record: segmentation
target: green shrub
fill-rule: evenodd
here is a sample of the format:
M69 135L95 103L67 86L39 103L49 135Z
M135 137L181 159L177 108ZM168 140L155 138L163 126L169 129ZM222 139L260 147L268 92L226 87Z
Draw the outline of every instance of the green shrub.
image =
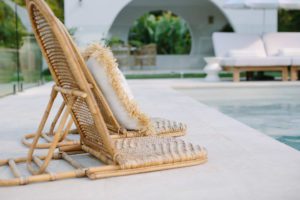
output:
M191 49L191 37L187 23L182 19L180 17L176 16L169 11L156 11L145 14L135 21L133 27L131 27L129 34L129 43L130 45L139 47L140 46L153 43L157 44L157 50L158 54L188 54Z
M58 18L63 22L64 22L64 0L45 0L49 6L53 11ZM12 0L21 6L25 6L26 4L25 5L25 0Z
M300 11L298 10L279 10L278 13L278 31L281 32L299 32L300 30Z
M17 47L16 38L16 21L15 14L11 8L4 3L5 2L0 1L0 47L15 48ZM26 31L24 27L21 23L19 19L18 21L18 38L20 42L22 38L26 33Z

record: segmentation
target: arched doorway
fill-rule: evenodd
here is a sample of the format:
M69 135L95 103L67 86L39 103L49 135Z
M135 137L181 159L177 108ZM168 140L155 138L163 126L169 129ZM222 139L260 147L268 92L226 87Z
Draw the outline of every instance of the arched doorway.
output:
M168 2L157 0L148 1L146 0L133 0L122 9L114 20L108 32L108 37L117 36L127 43L128 43L128 35L134 21L145 14L154 10L168 10L176 14L184 19L188 23L191 36L191 49L189 55L165 55L158 56L158 67L184 70L187 69L198 69L204 67L205 64L203 58L207 56L213 56L212 33L219 31L226 30L226 27L231 27L229 20L217 6L209 0L187 0L183 2L180 0L173 0Z

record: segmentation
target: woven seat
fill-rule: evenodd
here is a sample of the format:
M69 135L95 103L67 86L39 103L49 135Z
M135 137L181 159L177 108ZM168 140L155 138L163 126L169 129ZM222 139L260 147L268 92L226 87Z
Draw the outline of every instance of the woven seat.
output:
M161 137L153 136L151 137L129 138L115 140L114 142L117 152L115 158L119 165L124 169L129 168L146 167L148 166L179 162L191 160L198 159L204 156L204 152L202 148L198 145L194 145L179 139L175 139L171 137Z

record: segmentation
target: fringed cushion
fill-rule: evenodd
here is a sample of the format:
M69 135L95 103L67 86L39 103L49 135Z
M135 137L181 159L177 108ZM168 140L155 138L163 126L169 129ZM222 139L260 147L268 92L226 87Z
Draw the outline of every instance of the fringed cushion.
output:
M88 67L96 81L98 85L101 89L111 109L119 123L125 128L131 130L144 130L146 135L152 134L153 129L149 117L140 110L137 104L127 83L125 78L120 70L119 71L118 65L112 53L108 48L104 47L99 44L92 44L85 49L83 53L84 58Z
M171 163L199 159L206 159L207 154L204 148L202 148L198 145L194 145L188 142L170 137L165 137L152 136L148 137L130 138L123 139L119 139L115 140L115 146L117 152L115 156L115 161L124 169L142 167Z

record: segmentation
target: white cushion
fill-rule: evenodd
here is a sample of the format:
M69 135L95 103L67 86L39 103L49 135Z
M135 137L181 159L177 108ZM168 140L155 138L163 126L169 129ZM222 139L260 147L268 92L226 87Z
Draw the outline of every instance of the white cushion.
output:
M281 32L277 33L267 33L263 35L263 41L264 41L268 57L269 56L278 56L280 52L281 49L289 48L300 49L300 33L290 33Z
M222 58L220 62L222 66L228 66L235 67L233 66L244 67L253 67L258 66L256 67L269 66L286 66L291 64L291 59L286 57L266 57L262 58L254 57L242 57L240 58Z
M300 58L300 48L282 48L284 49L280 49L279 52L279 56L291 57L292 56L299 56Z
M84 58L85 56L87 66L91 72L97 83L104 95L113 113L121 126L127 129L134 130L139 130L145 128L145 126L150 126L150 119L139 109L128 84L125 78L119 69L117 64L110 50L97 44L91 44L83 53Z
M215 32L213 35L213 43L215 54L215 56L220 57L226 57L228 56L228 52L232 50L239 50L251 52L257 52L255 53L261 57L265 57L266 55L264 45L261 38L259 34L252 34L230 33L225 33Z
M264 57L260 55L257 51L253 51L239 50L230 50L228 53L228 57L236 57L234 58L241 57Z

